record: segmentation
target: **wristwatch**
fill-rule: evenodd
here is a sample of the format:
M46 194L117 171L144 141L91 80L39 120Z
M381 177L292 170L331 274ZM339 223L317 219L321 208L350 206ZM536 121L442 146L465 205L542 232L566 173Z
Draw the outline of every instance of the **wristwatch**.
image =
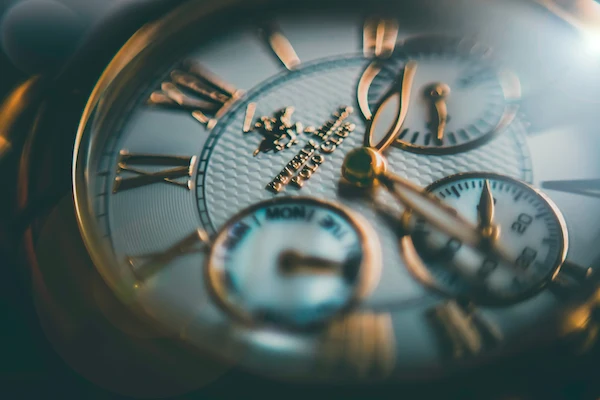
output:
M511 0L319 0L187 0L132 3L98 23L61 69L32 76L6 96L0 114L0 165L15 182L5 199L10 217L2 236L7 259L30 280L39 322L52 347L78 375L117 395L160 398L181 395L238 398L276 390L284 396L440 398L598 398L597 359L600 200L597 121L600 55L600 4L593 1Z

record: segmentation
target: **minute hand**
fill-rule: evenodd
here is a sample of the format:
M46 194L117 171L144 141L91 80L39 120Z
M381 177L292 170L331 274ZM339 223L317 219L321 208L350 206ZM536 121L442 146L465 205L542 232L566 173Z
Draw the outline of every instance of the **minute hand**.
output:
M437 83L430 87L427 94L433 103L434 113L436 117L436 137L439 142L443 141L448 114L447 112L446 99L450 93L450 89L448 85L441 83Z
M430 193L409 181L401 177L387 172L379 176L379 180L398 201L407 208L447 235L458 240L467 246L490 253L500 261L512 267L518 276L522 273L514 264L514 260L510 253L497 241L491 241L489 236L482 232L480 228L471 223L464 218L453 208L444 204Z
M500 261L510 266L519 276L521 271L516 267L510 254L496 241L491 241L475 226L458 214L456 210L444 204L430 193L406 179L391 173L387 172L387 163L384 156L374 148L364 147L351 151L346 157L342 170L342 174L348 181L357 186L370 186L378 182L383 185L398 202L450 237L456 238L466 245L489 253Z

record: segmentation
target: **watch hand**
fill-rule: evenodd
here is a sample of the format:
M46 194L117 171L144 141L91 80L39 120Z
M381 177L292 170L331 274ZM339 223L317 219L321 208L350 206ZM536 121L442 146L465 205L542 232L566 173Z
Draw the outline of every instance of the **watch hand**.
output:
M479 247L481 242L481 236L478 229L457 213L455 209L446 205L431 194L408 180L394 174L387 172L378 178L380 183L402 204L416 214L441 231L450 236L459 240L466 245L474 247Z
M444 137L445 128L447 120L447 112L446 99L450 93L450 88L447 84L441 83L436 83L428 88L426 94L431 100L437 117L436 130L436 139L441 142Z
M382 102L375 113L374 117L370 120L364 142L364 146L372 147L381 152L385 151L388 147L394 143L400 132L408 111L412 86L417 67L417 63L411 60L407 62L404 68L396 80L395 84L390 93ZM375 137L375 129L386 108L392 103L397 103L397 111L393 125L387 132L383 138L379 140Z
M493 241L499 237L500 231L500 227L493 222L495 209L494 201L488 179L486 179L484 183L477 209L478 211L479 228L482 235Z
M342 175L351 183L360 187L368 187L380 183L403 205L448 236L460 240L463 244L489 253L511 267L517 275L521 276L522 272L514 264L513 258L509 252L505 250L501 244L490 240L482 234L480 229L459 215L456 210L446 205L424 189L406 179L394 174L387 172L387 163L385 157L379 152L373 148L363 147L351 151L347 155L342 168Z
M340 272L340 271L345 264L315 256L304 255L294 250L287 250L280 253L277 263L280 273L284 275L315 274L335 274Z

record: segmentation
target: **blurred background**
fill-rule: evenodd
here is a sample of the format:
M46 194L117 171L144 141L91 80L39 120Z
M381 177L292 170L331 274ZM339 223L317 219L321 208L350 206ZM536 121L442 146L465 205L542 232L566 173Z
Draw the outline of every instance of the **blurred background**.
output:
M33 302L32 289L26 267L18 262L12 253L18 239L13 203L15 194L13 187L16 176L16 154L9 154L8 159L0 160L3 178L0 183L0 284L0 399L114 399L120 397L93 384L74 371L53 349L41 328ZM55 74L93 27L119 7L134 4L139 0L0 0L0 104L16 85L33 74Z

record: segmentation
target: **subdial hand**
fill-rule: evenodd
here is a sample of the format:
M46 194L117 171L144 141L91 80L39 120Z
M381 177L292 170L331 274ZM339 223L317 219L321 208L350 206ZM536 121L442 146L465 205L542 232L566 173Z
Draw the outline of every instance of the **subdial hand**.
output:
M497 240L500 234L500 227L494 223L494 218L495 208L494 201L488 179L486 179L484 183L479 202L477 207L478 213L479 229L482 235L492 241Z
M382 102L374 116L370 121L367 131L369 134L365 136L364 146L372 147L381 152L385 151L389 146L393 144L400 133L406 117L408 110L413 82L417 67L417 63L411 60L407 62L404 68L399 75L388 95ZM391 104L396 104L396 115L391 128L385 129L385 135L380 139L377 134L377 128L383 115L380 111L387 109Z
M324 274L328 275L335 274L341 274L344 264L324 258L302 254L294 250L286 250L279 254L277 265L279 272L283 275L289 276L305 274Z
M446 205L424 189L408 180L387 171L387 161L383 152L395 139L400 127L396 123L388 133L377 142L376 130L380 115L384 113L390 102L384 101L378 108L372 121L367 130L364 142L372 145L356 149L348 153L342 166L342 175L350 183L358 187L370 187L381 184L405 207L450 237L460 240L465 245L483 251L511 267L517 276L523 276L522 271L516 266L512 256L498 241L491 241L489 237L484 235L480 229L458 214L456 210ZM400 109L398 116L403 113Z
M431 124L436 126L436 137L439 142L443 141L448 114L447 113L446 99L450 93L450 87L444 83L436 83L428 87L425 94L432 101L432 113L437 121Z
M522 271L516 267L512 256L498 241L490 241L488 237L484 236L479 228L458 214L455 209L446 205L424 189L406 179L387 171L387 163L385 157L379 152L373 148L363 147L351 151L347 155L342 168L342 173L345 179L356 186L361 187L375 186L378 182L389 191L399 203L447 235L458 240L467 246L486 252L512 268L518 276L522 276Z

